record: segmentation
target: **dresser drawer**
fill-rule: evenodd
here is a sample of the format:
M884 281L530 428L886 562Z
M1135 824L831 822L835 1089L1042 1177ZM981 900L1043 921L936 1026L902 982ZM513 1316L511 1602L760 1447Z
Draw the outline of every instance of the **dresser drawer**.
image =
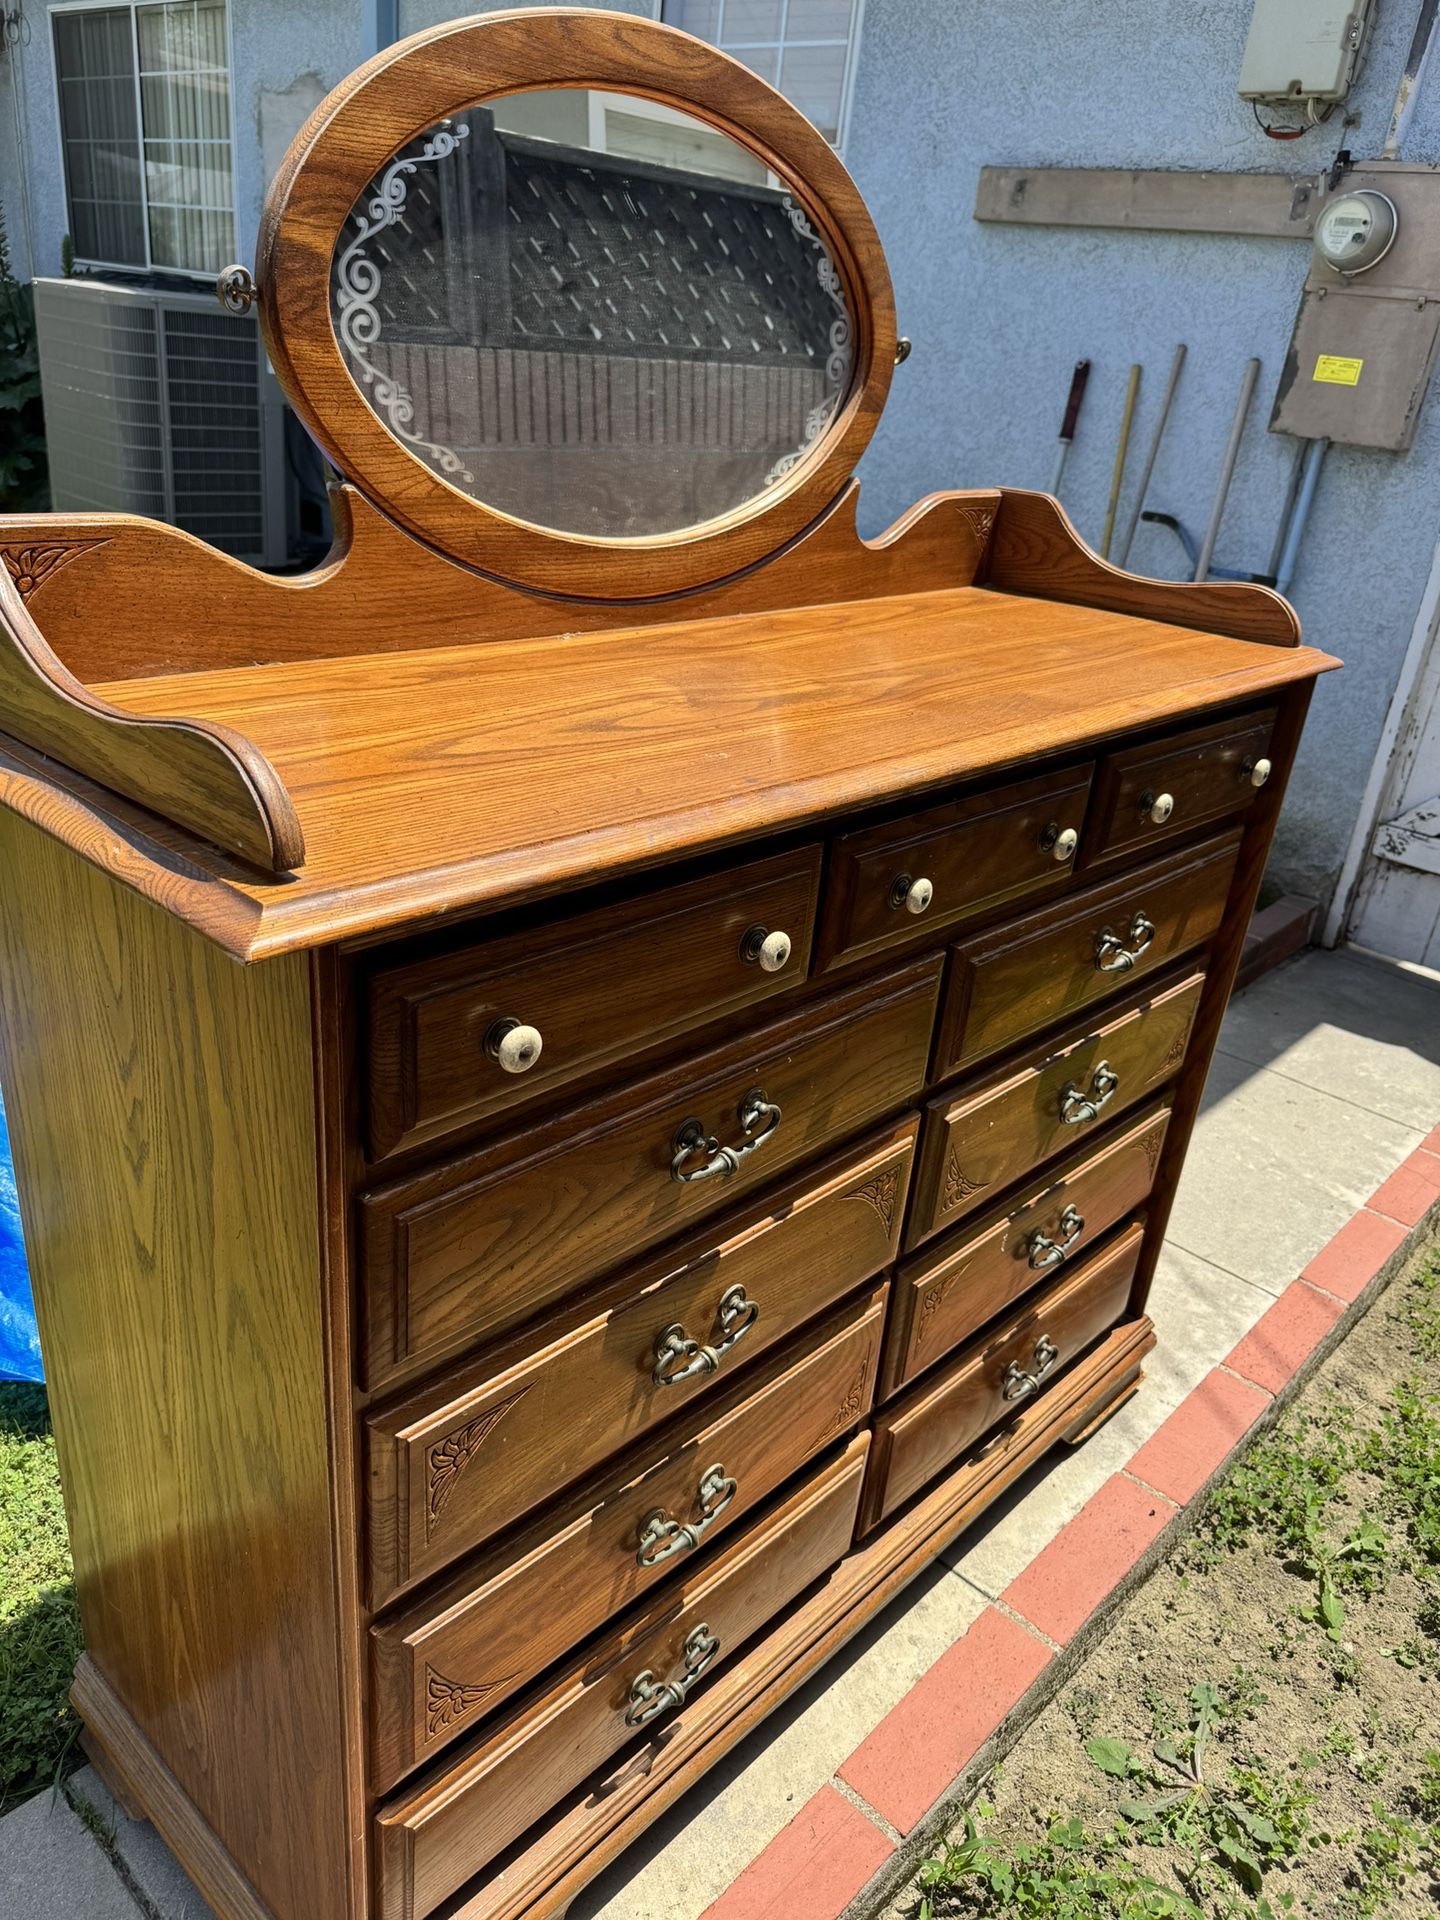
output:
M1010 902L1052 893L1069 884L1076 858L1061 836L1080 833L1093 770L1088 763L1000 786L878 826L839 836L831 848L818 944L821 968L839 965L929 935L936 927L995 911Z
M368 1071L370 1146L377 1157L507 1109L650 1045L799 984L808 973L819 877L820 848L811 846L584 915L573 916L442 956L377 971L369 983ZM542 1049L527 1067L525 1050L504 1067L506 1025L538 1032ZM785 935L789 955L762 946L771 935Z
M368 1544L372 1606L485 1541L687 1407L727 1387L739 1371L890 1263L896 1254L917 1125L912 1117L856 1150L770 1193L767 1200L612 1283L580 1312L554 1316L532 1334L511 1340L479 1366L458 1370L368 1417L366 1424ZM465 1470L483 1448L481 1471Z
M426 1603L398 1621L373 1628L370 1636L375 1784L383 1791L576 1645L697 1554L707 1551L806 1463L854 1426L871 1408L886 1297L882 1284L807 1335L798 1352L788 1350L648 1448L646 1457L630 1456Z
M456 1371L368 1417L365 1434L371 1601L374 1606L488 1539L699 1399L728 1386L735 1374L891 1262L897 1250L917 1126L913 1117L850 1153L773 1191L766 1200L610 1284L581 1311L553 1316L535 1331L492 1351L484 1364ZM483 1472L464 1471L483 1447Z
M1112 1118L1171 1078L1183 1059L1205 980L1198 971L1108 1015L1102 1023L1060 1038L990 1078L929 1102L923 1122L916 1196L906 1237L907 1250L942 1227L979 1208L1053 1154L1079 1143L1087 1130Z
M1251 804L1269 772L1268 752L1276 716L1273 708L1172 734L1163 740L1113 753L1102 760L1083 852L1082 866L1091 872L1141 855L1204 824L1243 813Z
M861 1531L875 1526L985 1436L997 1423L1042 1391L1048 1380L1125 1315L1144 1232L1138 1223L1124 1231L1116 1241L1026 1303L996 1329L975 1341L950 1363L876 1416Z
M804 1013L612 1092L480 1152L370 1192L360 1202L361 1283L369 1377L378 1381L409 1361L466 1347L532 1317L579 1285L737 1199L737 1195L907 1105L923 1085L939 979L939 956L811 1005ZM746 1151L734 1160L734 1176L693 1177L724 1160L704 1146L707 1140Z
M1115 1223L1144 1203L1152 1187L1169 1118L1169 1108L1161 1106L1068 1159L1000 1213L986 1213L903 1266L894 1281L881 1391L887 1398L1033 1288L1053 1278L1057 1269L1081 1259Z
M702 1683L808 1585L842 1559L852 1539L869 1437L860 1435L837 1461L825 1467L725 1551L684 1571L630 1621L583 1651L504 1724L376 1817L379 1920L421 1920L589 1775L625 1749L635 1746L637 1767L680 1725L704 1724L707 1698Z
M1179 854L952 946L933 1077L947 1078L1106 998L1209 941L1221 922L1241 839L1237 830L1187 853Z

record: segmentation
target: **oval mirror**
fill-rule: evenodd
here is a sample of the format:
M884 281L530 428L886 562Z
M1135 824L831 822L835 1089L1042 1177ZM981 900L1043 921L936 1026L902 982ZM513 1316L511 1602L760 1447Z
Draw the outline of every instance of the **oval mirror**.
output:
M566 86L504 95L435 123L403 148L358 198L336 241L330 280L331 319L344 364L385 429L447 483L494 510L542 529L599 539L654 538L717 521L761 497L821 446L850 393L854 376L852 305L835 263L797 197L752 151L699 117L628 93Z

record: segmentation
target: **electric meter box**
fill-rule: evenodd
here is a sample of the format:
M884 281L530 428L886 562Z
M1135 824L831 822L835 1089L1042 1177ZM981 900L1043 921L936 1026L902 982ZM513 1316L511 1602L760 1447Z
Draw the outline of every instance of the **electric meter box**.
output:
M1329 194L1316 223L1316 240L1270 423L1271 431L1398 452L1410 447L1440 342L1440 168L1397 162L1370 162L1351 168ZM1333 209L1334 218L1327 223L1324 206Z
M1362 56L1374 0L1255 0L1238 86L1240 97L1253 101L1274 103L1304 101L1332 104L1345 100Z

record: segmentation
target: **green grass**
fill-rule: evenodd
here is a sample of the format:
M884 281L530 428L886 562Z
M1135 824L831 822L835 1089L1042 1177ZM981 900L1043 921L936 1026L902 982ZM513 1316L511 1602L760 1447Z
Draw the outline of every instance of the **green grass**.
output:
M68 1689L81 1642L64 1510L45 1393L39 1386L0 1384L0 1809L50 1783L65 1769L77 1728L68 1703Z

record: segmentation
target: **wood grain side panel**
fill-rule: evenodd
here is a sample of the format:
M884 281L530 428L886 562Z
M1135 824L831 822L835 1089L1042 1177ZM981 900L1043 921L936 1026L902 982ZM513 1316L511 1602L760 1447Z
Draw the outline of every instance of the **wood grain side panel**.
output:
M309 970L300 957L250 971L20 822L0 819L7 906L0 924L0 1053L89 1658L220 1843L276 1914L344 1920L360 1912L361 1890L349 1886L334 1555L322 1313Z
M751 1188L907 1104L923 1084L939 978L936 956L883 981L814 1004L802 1014L680 1063L431 1172L374 1190L361 1198L362 1282L372 1377L423 1355L453 1351L529 1318L585 1281L695 1223ZM738 1111L753 1088L781 1111L772 1136L740 1162L735 1175L682 1183L671 1176L678 1133L692 1118L722 1146L744 1143Z
M430 1380L417 1392L372 1412L367 1421L369 1577L374 1605L492 1536L618 1452L727 1387L780 1341L894 1260L917 1124L913 1117L861 1147L786 1184L718 1229L693 1237L464 1368ZM716 1364L660 1383L654 1378L659 1345L671 1326L698 1346L712 1345ZM721 1351L720 1302L736 1286L758 1311L743 1335Z
M887 1291L882 1285L827 1321L715 1404L703 1403L692 1420L614 1466L404 1616L371 1629L374 1786L383 1791L450 1741L652 1588L710 1553L794 1472L860 1422L871 1405ZM640 1560L645 1522L658 1513L671 1530L667 1556ZM703 1493L707 1475L731 1486L718 1505ZM690 1544L677 1529L699 1524Z

